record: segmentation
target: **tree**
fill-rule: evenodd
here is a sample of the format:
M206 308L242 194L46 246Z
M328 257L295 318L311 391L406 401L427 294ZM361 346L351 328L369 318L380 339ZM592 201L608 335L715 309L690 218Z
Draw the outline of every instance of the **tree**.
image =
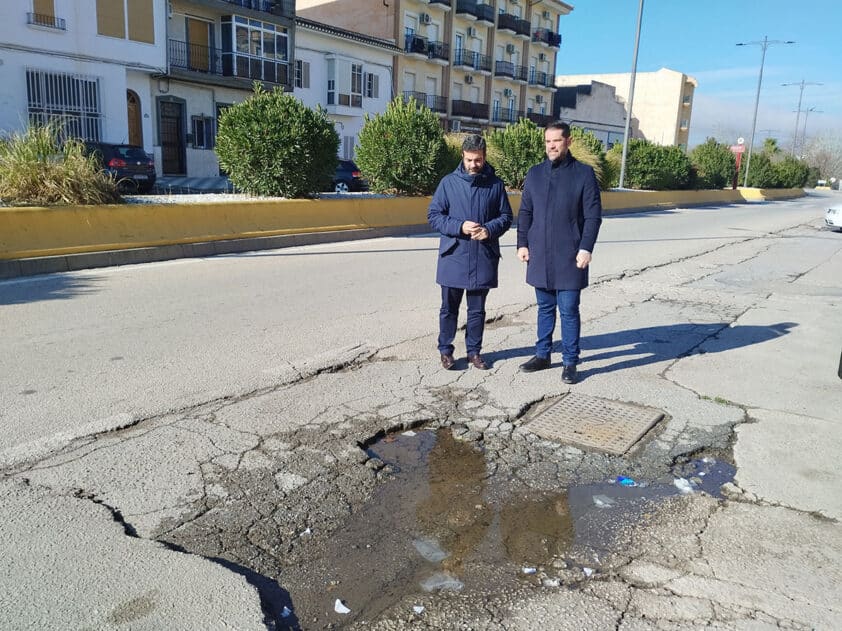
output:
M721 189L731 184L736 170L736 162L734 154L727 145L718 143L714 138L708 138L706 142L695 147L690 153L689 158L695 168L697 176L696 184L699 188L716 189Z
M338 163L339 138L333 123L321 107L311 110L299 100L277 88L268 93L256 83L253 95L245 101L226 108L219 117L216 151L220 164L236 187L252 194L292 198L312 197L327 189Z
M773 164L779 187L788 188L799 188L803 187L807 184L810 173L810 168L806 162L787 155L781 160Z
M603 144L592 132L576 127L571 127L571 137L573 142L570 148L572 153L577 160L589 165L593 168L601 190L605 190L610 187L613 172L608 163Z
M805 149L805 159L808 164L818 170L819 174L818 179L824 179L829 180L833 177L842 180L842 137L838 134L822 134L811 138Z
M497 175L503 180L507 187L514 189L522 189L526 174L529 169L543 160L545 156L544 147L544 131L529 119L521 118L516 124L509 124L504 128L486 134L489 161L495 168Z
M405 103L401 97L397 97L389 103L385 112L373 116L366 113L364 125L359 135L359 144L355 158L372 191L409 195L425 195L433 192L442 176L449 166L449 154L444 138L444 134L437 115L424 105L411 98Z
M693 168L689 158L679 147L655 145L645 139L629 139L626 164L626 180L624 184L630 188L657 190L676 190L688 188L692 182ZM622 144L616 143L609 153L610 160L619 163L622 153Z
M765 188L775 188L779 186L777 173L768 154L764 152L752 153L748 182L748 187ZM743 160L741 166L738 178L740 182L745 182L745 172L747 161Z

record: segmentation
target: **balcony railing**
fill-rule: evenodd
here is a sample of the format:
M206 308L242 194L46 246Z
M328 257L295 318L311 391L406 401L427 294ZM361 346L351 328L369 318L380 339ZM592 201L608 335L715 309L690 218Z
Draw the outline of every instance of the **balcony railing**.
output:
M284 85L289 83L289 70L287 62L224 51L218 48L188 43L183 41L169 40L169 51L170 67L221 76L234 77L249 80L257 80Z
M412 97L420 104L425 104L431 111L442 113L446 112L446 98L442 96L428 94L423 92L411 91L405 91L403 94L403 98L404 102L409 102Z
M456 5L456 15L467 15L472 16L475 18L479 17L479 12L476 0L457 0Z
M404 50L409 53L413 53L421 55L430 59L437 59L445 61L449 60L449 44L438 41L431 41L424 37L410 33L405 34L405 45Z
M480 2L476 3L476 12L475 14L478 20L486 22L490 25L493 26L495 22L495 11L494 6Z
M526 82L528 78L529 69L524 66L501 60L497 60L495 63L495 76L508 77L518 81Z
M219 75L223 75L222 58L222 49L169 39L169 49L170 67L179 68L193 71Z
M223 0L227 3L258 11L268 12L272 12L272 11L278 3L274 0Z
M452 107L452 115L459 117L468 117L478 119L488 119L489 104L475 103L469 101L453 99L451 103Z
M525 116L523 111L507 107L494 107L492 113L491 122L502 123L515 123Z
M554 121L552 115L530 112L526 113L526 118L533 122L539 127L544 127Z
M480 71L491 72L492 68L492 59L490 56L481 54L476 52L464 49L457 49L455 52L452 65L457 66L469 67L475 70Z
M447 7L451 7L451 0L429 0L429 4L432 5L442 5Z
M41 26L61 30L66 30L66 24L64 19L49 15L34 13L27 13L27 23L31 25Z
M529 22L514 15L505 13L500 13L497 18L497 24L498 30L506 30L521 36L529 37L531 32L531 26Z
M530 70L528 83L531 85L536 85L546 87L553 87L553 76L550 74L542 71Z
M556 33L544 28L537 28L532 34L532 41L535 42L543 43L551 47L560 47L562 39L560 34Z

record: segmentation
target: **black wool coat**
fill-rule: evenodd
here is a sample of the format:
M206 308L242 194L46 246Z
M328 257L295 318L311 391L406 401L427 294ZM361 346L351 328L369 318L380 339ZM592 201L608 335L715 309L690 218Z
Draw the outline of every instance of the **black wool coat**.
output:
M569 290L582 289L588 285L588 269L576 268L576 257L580 249L592 252L597 238L602 219L602 209L599 187L592 167L583 164L568 153L557 162L546 160L528 170L523 189L517 227L517 246L529 248L526 282L537 288L552 290Z
M436 277L436 282L442 286L466 289L487 289L497 287L500 254L499 238L511 227L513 216L504 183L495 174L493 167L486 163L482 171L474 177L466 172L461 162L459 166L441 180L432 198L428 211L428 222L433 229L441 234ZM466 219L484 225L489 233L489 238L482 241L474 240L462 233L461 226Z

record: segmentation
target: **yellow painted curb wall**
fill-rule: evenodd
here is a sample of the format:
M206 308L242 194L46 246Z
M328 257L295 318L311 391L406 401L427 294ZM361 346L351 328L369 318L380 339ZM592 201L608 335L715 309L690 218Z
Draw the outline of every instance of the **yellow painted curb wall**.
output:
M39 208L0 208L0 259L6 260L246 238L425 224L430 197L382 198L361 198L224 202L189 204L141 204ZM804 195L803 189L738 189L737 191L607 192L601 194L605 211L672 207L792 198ZM515 212L520 204L520 194L509 194Z

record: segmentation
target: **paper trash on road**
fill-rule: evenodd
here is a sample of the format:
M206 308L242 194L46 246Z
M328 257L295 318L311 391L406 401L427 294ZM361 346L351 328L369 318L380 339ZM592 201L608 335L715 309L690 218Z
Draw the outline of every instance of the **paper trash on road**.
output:
M688 494L694 492L694 488L691 482L684 478L676 478L673 483L676 488L683 494Z
M343 604L341 600L337 598L334 605L334 609L336 613L343 614L347 614L351 612L351 610Z
M598 507L603 508L607 508L615 505L617 501L605 495L595 495L592 497L594 504Z

